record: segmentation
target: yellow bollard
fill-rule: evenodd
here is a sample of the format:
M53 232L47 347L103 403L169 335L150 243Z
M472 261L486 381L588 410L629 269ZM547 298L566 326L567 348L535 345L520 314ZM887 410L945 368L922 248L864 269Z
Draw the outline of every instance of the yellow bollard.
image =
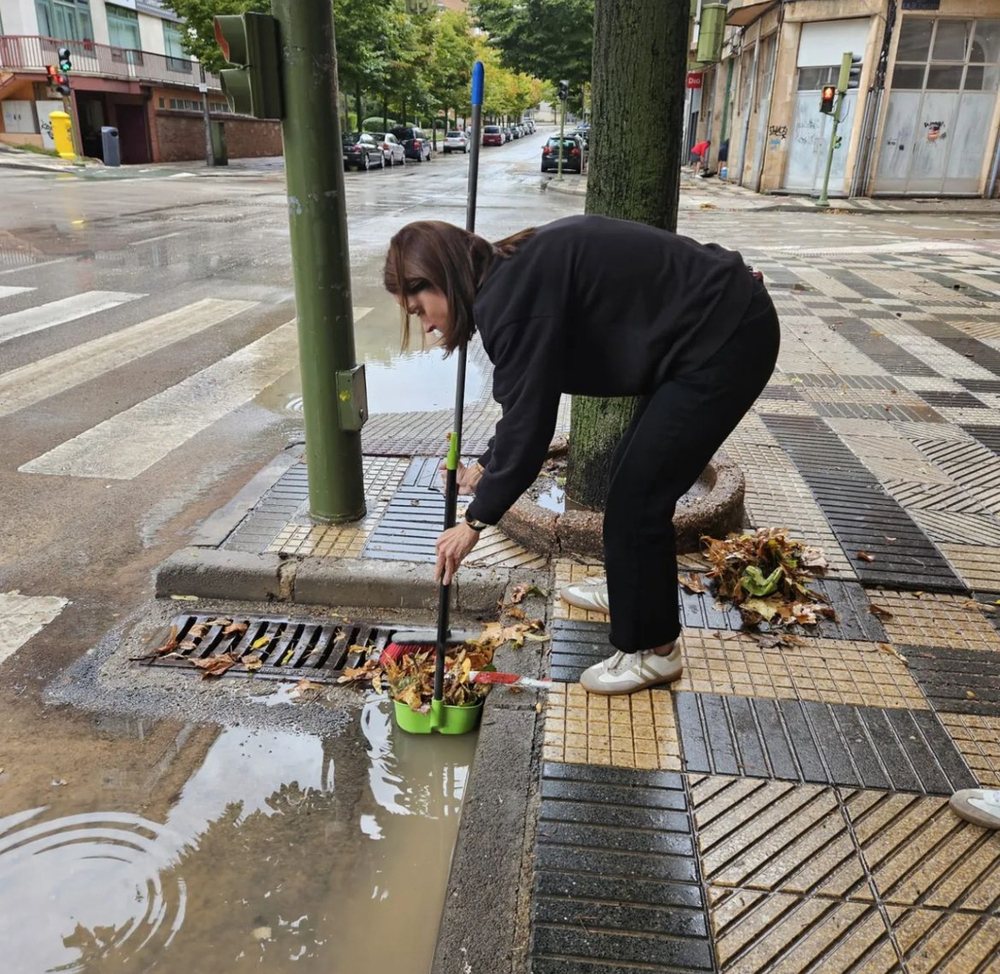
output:
M71 117L64 111L54 111L49 114L52 127L53 137L57 151L62 158L70 160L76 160L76 154L73 143Z

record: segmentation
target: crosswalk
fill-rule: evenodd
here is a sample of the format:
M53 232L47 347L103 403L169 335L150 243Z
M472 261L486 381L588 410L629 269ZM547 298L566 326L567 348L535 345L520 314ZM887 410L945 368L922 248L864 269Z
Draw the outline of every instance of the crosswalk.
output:
M157 314L144 316L147 295L131 292L92 290L49 301L38 300L30 307L5 312L4 305L23 305L27 296L37 299L42 290L12 285L0 286L0 421L92 382L115 383L115 370L142 362L145 357L204 335L222 323L260 315L261 301L223 298L190 299L163 313L163 298L157 299ZM40 453L17 468L21 474L131 481L198 434L247 403L298 366L297 330L293 319L187 377L112 415L106 415L84 431ZM17 338L63 325L71 329L117 307L116 319L125 322L123 327L3 372L4 356ZM92 391L80 389L69 402L88 402ZM372 309L354 308L356 322Z

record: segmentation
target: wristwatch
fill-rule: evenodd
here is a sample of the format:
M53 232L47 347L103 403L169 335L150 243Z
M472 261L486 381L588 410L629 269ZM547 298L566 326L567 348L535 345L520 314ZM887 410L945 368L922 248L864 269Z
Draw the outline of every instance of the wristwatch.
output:
M465 521L467 525L475 531L480 532L490 525L484 522L473 519L466 515Z

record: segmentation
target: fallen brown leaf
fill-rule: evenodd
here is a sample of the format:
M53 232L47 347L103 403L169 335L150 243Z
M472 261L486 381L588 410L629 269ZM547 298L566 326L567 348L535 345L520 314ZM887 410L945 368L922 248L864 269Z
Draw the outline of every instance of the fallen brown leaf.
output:
M526 619L526 615L523 609L522 609L517 606L510 606L505 609L505 613L509 618L521 620Z
M864 550L860 550L862 551L858 551L856 557L860 560L870 563L876 560L875 556Z
M899 653L895 647L887 643L877 643L877 648L882 652L888 655L891 655L904 664L908 663L906 657Z
M977 699L977 695L972 691L967 689L966 693L966 697L969 699Z
M203 638L207 634L211 627L208 623L199 623L192 626L188 633L188 638L195 640Z
M228 618L215 618L217 619L210 620L205 623L206 626L211 627L221 626L224 627L231 625L233 620Z
M678 581L686 590L695 594L703 594L706 590L704 583L700 575L693 571L683 575L677 575Z
M243 621L241 622L230 622L223 631L223 636L236 635L242 636L246 631L248 627L248 621Z
M255 654L252 654L247 656L243 657L241 661L247 670L254 672L263 666L263 662L259 655Z
M890 619L894 617L894 613L887 609L871 602L868 609L869 613L881 619Z
M376 672L372 679L372 686L376 693L380 695L383 693L383 689L381 679L381 673Z
M317 692L323 690L323 685L303 677L293 688L292 691L296 696L302 696L310 692Z
M225 653L203 659L190 660L191 663L202 671L203 679L207 679L215 677L220 677L239 661L237 657L229 653Z

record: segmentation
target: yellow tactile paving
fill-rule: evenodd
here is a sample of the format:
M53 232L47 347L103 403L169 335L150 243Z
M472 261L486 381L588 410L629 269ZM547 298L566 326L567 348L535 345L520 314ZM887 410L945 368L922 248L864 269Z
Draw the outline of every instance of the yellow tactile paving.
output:
M980 592L1000 593L1000 550L995 547L972 545L940 544L940 549L970 589Z
M883 618L883 624L891 642L895 644L959 649L1000 651L1000 635L985 618L982 612L965 597L924 593L893 592L873 590L869 592L870 602L893 613L891 618Z
M607 696L588 694L577 684L557 684L548 694L545 722L544 757L548 761L598 764L641 769L681 770L680 752L671 699L668 694L643 691L627 696Z
M873 899L859 855L848 831L847 822L833 787L745 778L706 776L693 780L691 792L698 847L704 881L711 886L786 892L838 898Z
M554 564L554 586L555 594L552 613L552 619L583 621L608 622L608 615L604 613L580 609L564 602L558 595L559 590L566 585L593 577L602 577L606 574L603 565L597 562L588 562L565 559L557 559Z
M1000 970L1000 917L965 913L950 913L936 910L920 909L905 910L899 907L889 906L886 910L892 932L910 974L933 974L938 971L953 974L998 974Z
M939 718L944 725L981 785L991 788L1000 788L1000 716L945 713L938 713Z
M530 551L503 533L499 528L491 526L483 530L479 541L465 562L468 566L478 566L494 568L545 568L549 561L548 555Z
M805 970L825 974L892 974L900 970L898 958L878 909L873 905L857 902L840 902L830 899L746 890L730 890L718 896L716 890L710 888L710 909L716 952L722 974L796 974Z
M840 704L917 709L928 709L926 701L903 661L879 649L877 643L807 638L799 645L764 648L750 636L706 630L687 629L681 634L681 645L685 668L681 679L671 689L734 695L807 700Z
M952 910L956 909L992 913L1000 899L1000 832L986 830L958 818L949 808L946 798L918 796L910 794L843 789L842 795L866 864L879 898L887 904Z
M318 557L358 558L371 532L381 518L392 495L398 486L409 464L407 458L384 458L366 457L364 461L365 490L367 513L362 520L339 525L325 525L290 523L283 528L266 550L284 555L294 555Z

